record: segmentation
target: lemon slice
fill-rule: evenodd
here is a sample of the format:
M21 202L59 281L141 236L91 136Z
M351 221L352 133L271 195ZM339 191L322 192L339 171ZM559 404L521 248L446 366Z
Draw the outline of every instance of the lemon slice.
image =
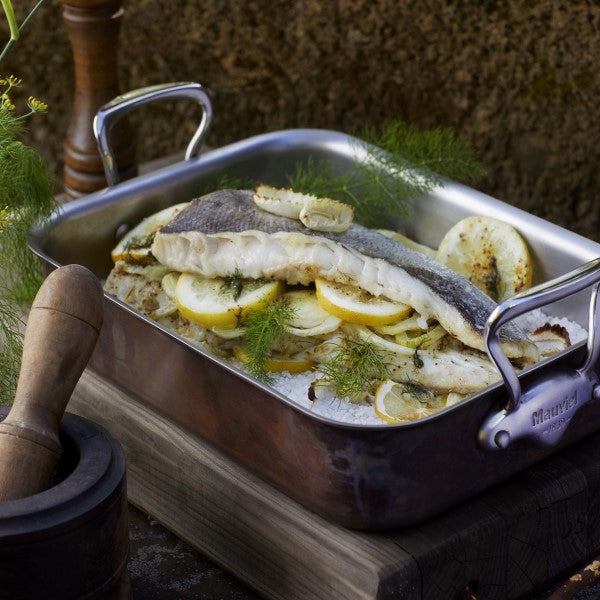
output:
M526 243L516 230L505 222L486 216L472 216L460 221L449 230L441 242L436 255L437 260L466 278L498 303L531 286L532 274L531 258Z
M282 372L286 371L292 374L298 374L315 368L316 364L315 362L304 358L298 358L273 355L265 361L265 370L272 372ZM235 347L233 350L234 356L243 363L250 361L246 351L239 347Z
M435 250L427 246L420 244L398 232L384 229L377 229L376 231L387 237L393 239L397 242L414 250L431 257L434 258L436 254Z
M414 349L409 348L407 345L395 343L388 340L383 337L378 335L366 327L361 325L354 324L346 326L347 331L355 338L373 345L382 350L406 356L414 356Z
M429 328L428 324L426 319L417 313L414 313L411 317L404 319L392 324L383 326L375 327L375 331L379 334L384 335L391 335L393 336L404 332L411 331L418 333L421 333Z
M412 312L412 308L402 303L391 301L381 297L377 297L357 287L333 282L324 279L316 278L316 295L320 306L329 313L347 322L373 326L378 326L393 323L408 316Z
M234 328L244 321L250 311L261 309L283 292L286 285L280 281L265 282L257 280L253 281L245 281L239 293L232 293L222 278L209 279L193 274L184 273L179 276L176 288L176 297L177 307L181 315L193 322L206 327Z
M151 251L151 247L154 235L161 227L167 224L184 208L190 203L185 202L171 206L156 213L144 219L132 229L120 240L111 253L112 260L116 263L119 260L139 262L147 261L152 259Z
M374 396L374 409L376 414L385 421L392 424L403 423L416 420L434 413L443 406L433 407L419 400L417 396L406 389L403 385L388 379L380 384Z
M335 331L340 325L342 321L337 317L324 310L320 305L314 291L304 290L290 291L283 295L283 299L288 302L293 311L293 318L290 323L286 328L289 333L302 337L306 337L322 335Z
M180 274L179 272L170 272L163 276L161 283L161 287L166 296L176 305L176 288L177 284Z
M239 338L243 336L245 332L245 327L226 328L224 327L213 326L210 330L219 337L223 339L228 340Z

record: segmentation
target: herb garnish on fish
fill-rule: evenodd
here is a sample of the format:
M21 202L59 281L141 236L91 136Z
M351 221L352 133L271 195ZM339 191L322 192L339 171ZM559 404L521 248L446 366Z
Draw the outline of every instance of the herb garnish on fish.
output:
M362 401L369 391L369 387L374 380L385 380L390 376L388 367L384 360L382 352L377 350L374 345L368 342L356 341L346 337L333 354L331 360L319 367L325 377L324 381L334 387L337 396L341 398L347 397L351 400Z
M294 309L286 302L274 302L261 310L252 312L247 319L244 336L245 340L245 351L248 357L247 367L251 375L266 383L272 383L272 377L266 372L266 361L271 355L272 350L280 348L285 340L286 326L290 324L294 317Z
M243 279L239 270L237 268L233 275L229 276L223 278L223 283L221 291L223 293L231 293L234 300L238 300L241 294L243 286Z

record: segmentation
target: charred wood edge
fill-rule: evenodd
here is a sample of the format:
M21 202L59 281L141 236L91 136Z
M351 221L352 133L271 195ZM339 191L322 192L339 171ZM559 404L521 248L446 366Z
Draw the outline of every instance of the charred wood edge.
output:
M600 555L565 581L563 582L561 586L552 593L548 600L571 600L581 591L600 581Z
M75 84L72 110L64 144L64 188L67 199L72 199L97 190L106 187L103 165L98 152L92 128L93 119L99 107L119 94L117 62L118 42L123 0L62 0L63 18L71 46L74 64ZM134 144L123 119L115 128L111 140L122 180L134 176L137 170Z

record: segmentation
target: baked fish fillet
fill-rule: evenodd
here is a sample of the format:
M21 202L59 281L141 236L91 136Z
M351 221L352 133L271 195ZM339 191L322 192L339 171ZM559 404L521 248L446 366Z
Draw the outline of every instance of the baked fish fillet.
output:
M475 286L459 275L429 258L361 225L353 224L345 233L326 233L310 230L296 220L267 213L254 205L251 191L219 190L196 199L156 234L152 247L152 253L160 263L178 271L195 273L207 277L230 276L236 273L246 278L264 278L284 280L291 284L307 284L320 277L357 286L373 294L408 304L425 317L435 319L452 335L470 347L484 351L483 332L486 321L496 304ZM536 359L537 350L518 327L510 322L502 331L503 348L509 357Z

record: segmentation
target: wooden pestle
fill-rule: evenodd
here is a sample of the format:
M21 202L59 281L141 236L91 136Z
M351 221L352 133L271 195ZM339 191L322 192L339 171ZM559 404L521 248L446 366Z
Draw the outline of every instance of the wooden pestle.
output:
M50 486L58 465L62 450L58 435L60 425L68 400L92 353L103 321L103 297L100 282L88 269L79 265L67 265L52 272L41 286L31 308L25 332L22 361L14 402L6 419L0 423L0 500L18 499L43 491Z

